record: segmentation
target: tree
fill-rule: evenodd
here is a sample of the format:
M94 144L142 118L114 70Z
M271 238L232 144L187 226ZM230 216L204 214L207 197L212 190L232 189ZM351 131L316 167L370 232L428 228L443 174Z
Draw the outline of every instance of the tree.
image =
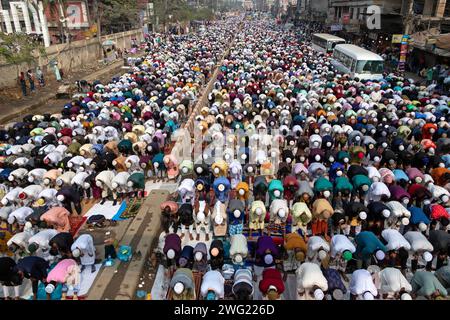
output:
M187 1L179 0L155 0L154 3L155 13L163 23L164 27L168 21L168 15L172 16L172 21L177 21L184 22L182 21L203 20L207 20L212 19L214 15L211 7L207 7L199 8L188 5ZM205 0L205 6L207 3Z
M139 19L138 10L136 1L128 0L95 0L94 7L97 23L98 32L96 36L101 37L102 29L106 29L110 32L124 31L126 29L131 29L136 26Z
M0 33L0 57L6 62L10 64L14 64L17 69L17 75L19 72L19 65L23 63L32 63L36 61L37 54L44 56L46 55L45 48L38 42L31 39L28 35L21 33L14 33L10 34Z

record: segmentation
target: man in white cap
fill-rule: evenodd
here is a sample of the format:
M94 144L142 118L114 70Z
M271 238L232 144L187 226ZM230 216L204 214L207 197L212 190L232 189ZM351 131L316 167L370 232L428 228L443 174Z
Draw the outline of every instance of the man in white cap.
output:
M324 292L328 290L328 283L319 266L315 263L305 262L296 270L297 289L298 299L301 300L308 300L311 294L315 300L323 300L324 296L325 296Z
M95 248L92 236L88 234L84 234L79 236L71 246L72 255L75 259L80 258L81 264L81 271L83 271L87 266L91 266L91 273L94 273L96 271L95 262Z
M54 229L45 229L35 234L29 238L28 243L28 250L30 254L35 255L44 259L47 261L51 261L54 257L49 252L50 248L49 241L59 232Z
M355 255L359 257L361 260L357 261L361 264L366 266L370 265L372 258L376 258L377 262L383 261L385 257L386 248L384 245L373 232L369 231L363 231L358 234L355 238L356 245L356 250Z
M344 280L348 281L347 277L345 273L347 266L348 261L352 259L355 252L356 248L353 243L349 240L347 236L342 234L337 234L332 237L331 242L331 250L330 255L332 259L330 267L335 269L339 271Z
M32 229L32 226L30 222L26 222L24 227L24 231L22 232L17 233L12 237L8 240L7 245L10 251L18 255L22 255L23 254L28 253L28 240L33 236L34 232Z
M378 295L378 291L375 285L371 274L368 270L364 269L359 269L354 271L352 275L349 287L351 295L351 299L354 300L358 299L361 300L373 300Z
M15 222L19 225L24 225L26 221L25 219L31 214L33 213L33 209L29 207L20 207L12 212L8 217L7 222L12 226Z
M395 298L399 298L403 300L407 299L407 296L412 289L411 285L404 276L399 269L389 267L380 271L379 276L380 276L381 286L380 291L384 299Z
M326 260L329 256L330 247L327 241L320 236L313 236L308 239L307 246L308 247L307 252L307 256L309 261L312 262L319 264L319 265Z
M229 252L230 256L232 259L233 263L238 264L236 265L241 265L244 263L244 259L247 257L248 251L247 238L242 234L238 234L231 236L231 241L230 239L231 244Z

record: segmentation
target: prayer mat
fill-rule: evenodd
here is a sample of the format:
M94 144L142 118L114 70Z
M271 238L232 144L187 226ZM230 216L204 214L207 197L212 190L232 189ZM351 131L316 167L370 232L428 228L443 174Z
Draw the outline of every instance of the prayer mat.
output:
M87 217L80 216L72 217L74 216L69 216L70 228L72 236L75 238L80 230L87 220Z
M140 198L135 198L131 199L128 205L126 210L122 213L120 217L121 219L125 219L134 218L138 213L141 207L142 203L142 199Z

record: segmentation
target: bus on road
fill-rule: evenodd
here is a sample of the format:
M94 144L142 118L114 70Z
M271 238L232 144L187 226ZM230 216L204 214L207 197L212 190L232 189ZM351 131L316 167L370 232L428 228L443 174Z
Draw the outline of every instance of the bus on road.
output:
M331 62L339 72L346 74L350 74L351 77L356 78L369 80L379 80L383 78L384 64L384 59L380 56L372 52L358 46L350 44L338 44L335 48Z
M341 44L345 44L345 39L330 34L320 33L315 33L317 34L313 34L312 41L312 46L315 50L326 53L332 53L336 45Z

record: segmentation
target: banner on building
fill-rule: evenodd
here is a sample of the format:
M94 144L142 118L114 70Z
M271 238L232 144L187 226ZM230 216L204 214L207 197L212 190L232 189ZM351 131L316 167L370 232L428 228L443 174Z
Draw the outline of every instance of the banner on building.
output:
M401 41L400 53L398 67L398 71L402 73L405 71L406 60L408 52L409 35L403 35Z
M402 34L393 34L392 37L392 42L393 44L397 44L401 43L403 36Z
M334 31L341 31L343 30L343 26L340 24L333 24L330 26L330 30L333 32Z
M344 15L343 13L342 20L344 24L349 24L350 22L350 15L349 13L345 13Z

